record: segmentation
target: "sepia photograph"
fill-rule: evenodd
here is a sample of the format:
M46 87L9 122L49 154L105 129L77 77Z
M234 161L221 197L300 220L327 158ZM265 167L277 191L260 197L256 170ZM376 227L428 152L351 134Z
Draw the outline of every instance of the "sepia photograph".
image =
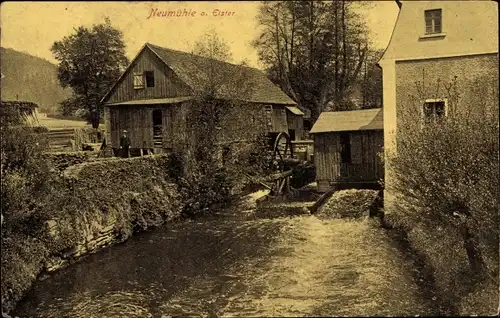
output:
M5 1L0 4L1 318L39 318L308 317L353 317L500 316L499 51L498 0L421 1L417 0L292 0L286 1Z

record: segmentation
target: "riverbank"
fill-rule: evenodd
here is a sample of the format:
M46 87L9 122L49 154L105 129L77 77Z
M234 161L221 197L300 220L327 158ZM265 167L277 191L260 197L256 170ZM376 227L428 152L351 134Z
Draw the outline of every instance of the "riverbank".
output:
M185 302L173 294L170 287L154 287L155 292L167 294L153 301L160 309L142 303L139 317L154 313L183 315L215 312L236 316L240 313L274 315L309 315L313 312L318 315L344 314L371 315L395 315L394 307L398 315L434 315L458 313L492 313L484 308L491 307L491 300L496 294L490 290L478 288L463 299L446 298L438 287L445 283L425 255L412 245L412 236L399 228L385 224L386 229L380 228L379 222L369 217L371 204L377 195L376 191L347 190L336 193L315 214L290 217L277 213L258 213L256 202L266 196L267 191L258 191L240 199L227 209L191 220L172 223L178 217L150 218L141 225L140 219L148 214L146 210L136 210L136 217L129 220L127 236L117 236L117 223L111 224L99 219L89 223L94 224L93 239L51 259L63 260L54 267L59 270L53 275L43 275L43 282L36 280L36 276L30 276L25 285L35 284L19 313L32 313L33 306L49 303L50 307L43 307L41 317L57 317L61 315L83 316L101 311L118 299L121 304L116 310L125 310L126 316L135 317L127 308L138 308L134 297L119 298L130 292L129 287L121 290L124 280L137 281L131 293L149 303L147 277L163 277L165 273L155 273L160 267L193 276L182 279L171 277L164 282L179 283L174 289L190 299L200 297L205 304L202 309ZM111 262L123 263L131 260L99 259L103 255L113 255L126 248L127 244L133 244L139 249L160 244L162 248L150 247L156 251L154 257L139 251L137 259L131 263L127 274L119 270L115 274ZM98 274L99 279L82 282L79 274L46 297L45 292L53 280L63 279L65 273L80 273L87 262L96 262L84 276L96 276L99 265L110 269ZM134 230L142 230L166 223L171 225L133 238L134 242L102 250L104 246L126 240ZM191 234L200 236L187 247L178 242L173 247L156 241L175 239L161 236L164 232L191 239ZM44 242L21 240L26 246L20 249L28 256L33 248L45 248ZM339 275L347 269L346 275L353 278L354 289L338 286ZM64 296L65 291L73 292L74 284L87 286L88 290L101 290L97 295L77 289L70 299ZM211 295L201 293L208 286L228 291L210 300ZM102 245L90 243L104 233L112 240ZM78 259L77 250L83 255L94 254L73 266L63 268ZM339 293L337 288L343 288L342 303L328 299ZM177 262L192 267L188 274L177 268ZM145 258L157 263L153 269L141 263ZM41 260L34 258L29 261L22 259L28 266ZM50 298L57 296L63 303L51 303ZM394 290L400 290L403 298L393 297ZM204 238L203 231L215 234L213 238ZM135 265L146 278L141 277L132 269ZM96 223L109 232L96 231ZM80 169L73 168L71 174L80 175ZM309 296L303 298L303 292L308 285ZM50 269L47 261L39 272ZM373 296L361 294L367 290L373 290ZM94 298L94 306L82 300ZM92 284L103 283L105 288L101 289ZM317 273L336 273L332 279L327 275ZM190 287L182 282L186 279L194 286ZM126 209L137 209L137 205L132 204ZM344 307L346 302L357 311ZM34 274L37 267L28 267ZM87 311L76 313L74 308ZM216 265L218 275L212 274ZM87 215L87 221L96 217ZM225 236L233 230L232 237ZM250 241L240 241L241 236ZM167 177L163 184L170 184ZM124 312L113 312L120 316ZM319 284L319 290L312 288ZM326 286L327 282L335 287ZM277 282L289 282L282 285ZM222 244L226 241L227 249Z
M165 167L167 158L163 156L150 156L126 159L109 159L83 163L71 166L53 180L52 189L43 199L29 217L11 222L8 218L2 228L2 265L1 272L2 312L10 312L16 304L29 290L40 274L44 272L53 272L79 260L82 256L90 254L112 244L125 241L136 231L149 229L180 218L182 207L182 201L177 185L171 180Z
M411 264L413 279L419 288L422 299L440 316L495 316L499 309L498 304L500 300L499 288L494 277L477 280L469 266L466 254L462 248L460 237L454 237L452 233L432 233L427 229L417 228L409 229L401 226L393 214L385 217L381 224L392 246L401 252L406 262Z
M481 280L477 280L469 266L460 235L452 231L436 230L418 227L411 228L402 226L402 222L393 214L384 216L382 208L377 211L376 200L377 192L369 190L345 190L336 192L319 209L317 215L321 218L364 218L371 215L367 220L375 228L383 229L382 233L385 237L384 242L397 250L407 267L411 277L418 289L419 296L433 315L454 316L480 315L478 316L494 315L497 310L499 298L498 284L495 283L495 277L487 277Z

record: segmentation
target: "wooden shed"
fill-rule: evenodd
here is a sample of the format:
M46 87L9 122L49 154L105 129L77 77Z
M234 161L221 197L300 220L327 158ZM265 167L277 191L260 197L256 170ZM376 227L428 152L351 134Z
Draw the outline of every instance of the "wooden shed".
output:
M325 192L332 188L359 187L376 187L384 175L382 160L380 155L383 151L383 115L382 108L374 109L332 112L322 112L309 133L314 137L314 159L316 167L316 178L319 192Z
M122 130L128 130L131 150L144 149L151 150L155 153L160 153L172 148L176 135L181 132L186 118L186 105L192 98L201 78L207 78L209 71L202 66L211 63L218 63L217 68L235 70L244 74L252 88L251 96L243 100L245 108L237 111L244 120L240 120L238 125L246 124L250 125L246 131L264 130L269 133L290 132L291 129L299 139L302 134L302 117L296 103L268 79L262 71L253 68L212 60L189 53L169 49L146 43L125 71L101 101L104 106L105 127L107 144L114 148L119 147L119 141Z

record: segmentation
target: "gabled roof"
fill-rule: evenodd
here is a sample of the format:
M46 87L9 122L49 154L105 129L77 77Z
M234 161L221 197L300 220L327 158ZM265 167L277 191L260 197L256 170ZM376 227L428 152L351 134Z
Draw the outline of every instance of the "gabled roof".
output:
M249 67L215 60L193 54L170 49L147 43L146 43L137 56L139 56L145 49L149 49L184 82L193 89L195 89L200 80L204 78L209 78L208 72L211 68L203 67L209 63L216 63L217 67L229 74L244 73L246 84L251 87L251 91L246 101L258 103L293 105L297 104L279 88L269 80L263 72L257 69ZM120 78L102 100L103 102L110 95L116 85L120 82ZM129 66L124 74L127 73Z
M381 107L376 109L372 109L348 111L326 112L322 112L309 133L320 133L331 132L350 131L373 130L383 130L383 112Z
M388 44L382 56L378 62L379 66L386 61L393 61L416 60L485 54L498 54L498 1L448 1L444 0L424 1L402 0L396 2L399 8L397 18ZM425 10L442 9L442 33L432 34L425 34Z

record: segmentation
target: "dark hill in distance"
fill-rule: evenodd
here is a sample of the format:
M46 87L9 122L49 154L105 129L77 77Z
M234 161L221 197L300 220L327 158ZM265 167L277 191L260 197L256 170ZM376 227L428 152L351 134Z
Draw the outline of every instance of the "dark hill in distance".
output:
M71 90L62 88L59 83L57 77L57 66L46 60L21 52L8 48L0 48L1 68L2 79L1 80L1 100L18 100L34 102L39 105L40 111L50 113L58 113L59 103L71 95Z

